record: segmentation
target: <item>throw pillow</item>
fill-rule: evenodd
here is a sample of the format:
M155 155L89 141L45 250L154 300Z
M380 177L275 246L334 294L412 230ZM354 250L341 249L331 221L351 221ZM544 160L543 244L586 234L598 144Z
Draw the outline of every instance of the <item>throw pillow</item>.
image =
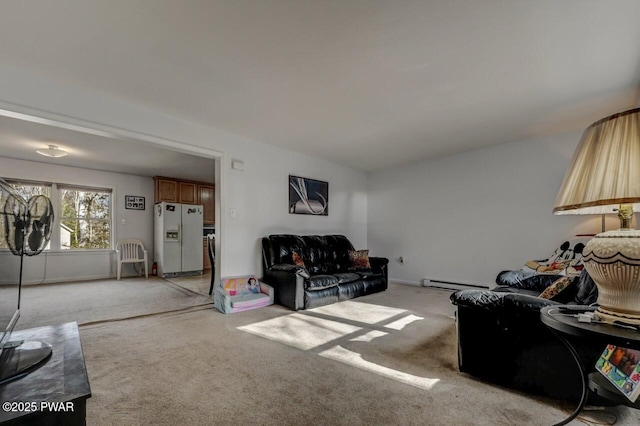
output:
M558 295L561 292L567 288L571 285L573 281L573 277L564 276L556 280L539 295L540 298L548 299L552 299Z
M368 254L370 250L349 250L348 253L351 264L351 270L370 270L371 267Z
M301 255L296 251L293 251L292 256L294 264L299 267L304 268L306 267Z

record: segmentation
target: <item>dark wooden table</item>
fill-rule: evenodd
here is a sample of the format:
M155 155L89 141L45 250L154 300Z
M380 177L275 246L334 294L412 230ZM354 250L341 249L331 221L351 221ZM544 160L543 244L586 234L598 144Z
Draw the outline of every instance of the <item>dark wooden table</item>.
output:
M29 403L30 407L25 411L6 411L3 405L0 409L0 423L9 425L85 425L86 401L91 394L77 323L73 322L59 325L16 331L11 335L11 340L31 340L48 342L53 348L52 356L44 365L24 377L0 386L0 403L15 402ZM47 409L43 404L49 404ZM36 411L31 410L36 407Z
M568 335L602 344L603 351L608 344L640 350L640 330L609 324L579 322L576 317L560 311L558 306L550 306L541 309L541 321L554 332L567 347L572 354L580 371L583 382L583 394L579 405L571 416L557 425L566 424L578 415L586 403L588 388L600 396L618 405L626 405L640 410L640 399L633 403L623 395L598 372L594 372L596 366L584 366L580 360L570 341L564 338L563 335Z

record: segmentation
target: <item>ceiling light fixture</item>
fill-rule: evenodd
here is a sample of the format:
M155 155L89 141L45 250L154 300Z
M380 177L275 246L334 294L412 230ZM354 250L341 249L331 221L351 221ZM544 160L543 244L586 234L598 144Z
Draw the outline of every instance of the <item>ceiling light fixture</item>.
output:
M41 155L49 157L57 158L62 157L68 155L68 152L61 149L58 146L54 145L49 145L48 148L42 149L37 150L36 152Z

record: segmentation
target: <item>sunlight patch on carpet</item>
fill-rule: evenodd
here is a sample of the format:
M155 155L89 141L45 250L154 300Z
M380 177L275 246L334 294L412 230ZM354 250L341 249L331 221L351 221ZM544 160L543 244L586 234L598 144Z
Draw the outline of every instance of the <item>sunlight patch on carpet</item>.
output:
M441 379L421 377L378 364L363 358L363 355L343 347L340 342L355 342L370 343L378 338L402 332L408 326L424 319L405 310L372 304L349 301L334 304L238 327L238 329L258 336L306 351L315 350L321 357L332 360L422 389L431 390ZM361 348L366 351L366 347Z
M417 321L424 320L424 317L419 317L415 315L411 314L400 319L386 325L384 327L400 331L410 324Z
M346 349L339 345L331 348L320 353L320 356L340 362L385 377L416 387L427 390L431 390L441 379L434 379L421 377L389 368L364 360L361 354Z
M350 339L350 341L355 342L370 342L374 340L376 338L386 336L388 333L376 330L372 330L374 331L367 332L366 334Z
M309 312L322 314L338 318L370 324L376 324L402 314L406 312L406 310L365 303L350 301L344 301L342 302L333 304L308 310Z
M258 336L304 350L309 350L332 341L343 337L349 334L362 330L360 327L305 315L295 313L286 316L272 319L240 327L238 329Z

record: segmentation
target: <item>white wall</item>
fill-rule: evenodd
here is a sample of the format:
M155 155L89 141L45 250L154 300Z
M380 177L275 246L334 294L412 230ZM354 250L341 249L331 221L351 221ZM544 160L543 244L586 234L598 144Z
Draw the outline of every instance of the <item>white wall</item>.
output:
M152 178L116 173L105 172L73 167L59 166L54 164L26 161L0 157L0 177L8 178L81 185L104 188L111 188L113 192L113 223L114 241L123 238L140 238L149 252L150 268L153 258L153 209L154 186ZM24 281L27 283L41 283L106 278L115 276L114 250L78 251L60 250L58 251L46 251L37 256L25 258ZM145 196L145 210L127 210L124 206L124 195ZM124 265L123 275L133 275L134 271L132 265ZM10 255L6 251L0 255Z
M244 159L245 171L230 170L227 181L227 209L226 248L229 253L242 257L229 264L227 275L261 272L261 251L260 240L262 236L278 233L311 234L326 234L337 233L347 235L356 247L366 248L366 215L367 205L366 182L367 177L365 173L262 144L234 148L235 156ZM294 215L288 213L289 179L290 174L329 182L329 216ZM232 207L237 213L236 218L230 218L228 212Z
M505 269L518 269L529 259L546 257L557 245L576 234L600 232L600 216L553 216L552 211L557 193L582 132L574 132L541 139L525 140L373 173L368 178L368 244L373 253L390 257L390 277L416 283L426 278L493 286L498 272ZM616 219L608 222L607 229L615 227ZM404 266L396 259L404 256Z
M106 97L98 93L85 91L17 70L0 67L0 108L15 111L35 113L42 117L61 119L66 122L83 124L90 123L95 127L106 126L164 139L157 143L170 144L175 141L196 147L214 149L224 154L216 189L224 192L225 209L222 213L221 222L216 224L216 233L221 237L221 275L261 274L259 247L260 237L277 232L324 234L338 232L347 235L357 247L367 247L366 213L367 209L366 173L278 148L220 131L214 128L189 122ZM330 213L328 217L295 216L288 213L288 174L293 174L329 182ZM242 172L231 170L230 164L233 159L243 161L246 169ZM229 217L229 208L235 209L237 213L235 220Z

